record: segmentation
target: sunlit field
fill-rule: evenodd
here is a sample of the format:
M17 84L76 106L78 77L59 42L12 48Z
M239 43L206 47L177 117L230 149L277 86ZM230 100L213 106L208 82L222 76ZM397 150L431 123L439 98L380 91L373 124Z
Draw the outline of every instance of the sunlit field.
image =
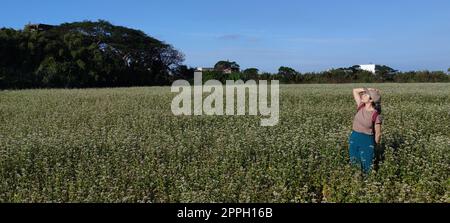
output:
M113 89L35 90L0 91L0 202L450 202L450 84L392 84L282 85L280 89L280 121L275 127L261 127L259 116L173 116L170 105L175 93L170 93L170 87L117 88ZM348 140L356 108L352 95L352 88L366 86L380 88L383 96L383 130L382 143L377 150L376 165L368 176L362 175L358 169L348 164Z

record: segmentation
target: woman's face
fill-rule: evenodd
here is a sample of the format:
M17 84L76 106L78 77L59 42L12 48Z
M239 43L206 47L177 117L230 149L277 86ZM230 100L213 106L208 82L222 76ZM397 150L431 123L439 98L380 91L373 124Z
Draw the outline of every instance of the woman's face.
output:
M365 93L363 93L361 97L361 101L364 103L366 103L370 102L371 99L369 94Z

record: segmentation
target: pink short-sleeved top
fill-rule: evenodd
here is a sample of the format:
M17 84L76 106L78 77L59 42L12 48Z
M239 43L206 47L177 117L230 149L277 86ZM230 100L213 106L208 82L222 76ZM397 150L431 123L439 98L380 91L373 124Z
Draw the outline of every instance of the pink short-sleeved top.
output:
M373 111L367 111L363 105L362 103L358 106L358 110L354 118L353 125L353 130L362 133L373 135L373 130L374 126L372 121L375 110ZM381 115L377 115L376 119L375 120L375 124L382 124L382 119Z

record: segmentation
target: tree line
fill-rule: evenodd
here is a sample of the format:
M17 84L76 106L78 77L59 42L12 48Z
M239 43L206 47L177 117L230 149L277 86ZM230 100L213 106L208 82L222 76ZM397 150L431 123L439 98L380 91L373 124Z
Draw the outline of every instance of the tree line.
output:
M278 80L282 83L287 84L318 83L375 83L390 82L403 83L426 82L450 82L450 76L442 71L416 71L400 72L384 65L378 66L375 74L361 69L357 66L353 66L348 68L339 68L321 72L310 72L302 73L290 67L281 66L276 73L261 72L256 68L248 68L241 71L225 72L226 68L232 66L235 68L239 66L235 61L218 61L213 70L203 71L203 81L215 79L225 83L226 80L268 80ZM185 75L180 77L192 81L195 68L186 68L185 71L190 71L190 75Z
M0 89L45 88L72 88L170 85L174 80L179 79L193 80L195 68L182 64L185 56L171 45L147 35L142 31L114 25L106 21L100 20L95 22L89 21L66 23L56 26L45 26L43 30L28 25L22 30L4 28L0 29ZM261 72L256 68L241 70L239 64L233 61L218 61L214 68L203 72L204 81L215 79L225 82L225 80L262 80L278 80L282 83L342 83L365 82L446 82L450 81L449 75L441 71L422 71L398 72L387 66L379 66L376 75L354 67L334 69L322 72L312 73L301 73L290 67L280 67L276 73Z

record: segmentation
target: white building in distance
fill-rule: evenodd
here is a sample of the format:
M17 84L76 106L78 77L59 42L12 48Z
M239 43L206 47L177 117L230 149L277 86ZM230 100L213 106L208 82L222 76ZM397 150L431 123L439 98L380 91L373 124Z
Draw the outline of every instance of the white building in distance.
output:
M198 67L197 66L196 71L201 71L205 72L208 71L214 71L214 68L206 67Z
M374 64L361 64L363 65L359 65L361 70L369 71L370 72L374 74L376 73L376 65Z

